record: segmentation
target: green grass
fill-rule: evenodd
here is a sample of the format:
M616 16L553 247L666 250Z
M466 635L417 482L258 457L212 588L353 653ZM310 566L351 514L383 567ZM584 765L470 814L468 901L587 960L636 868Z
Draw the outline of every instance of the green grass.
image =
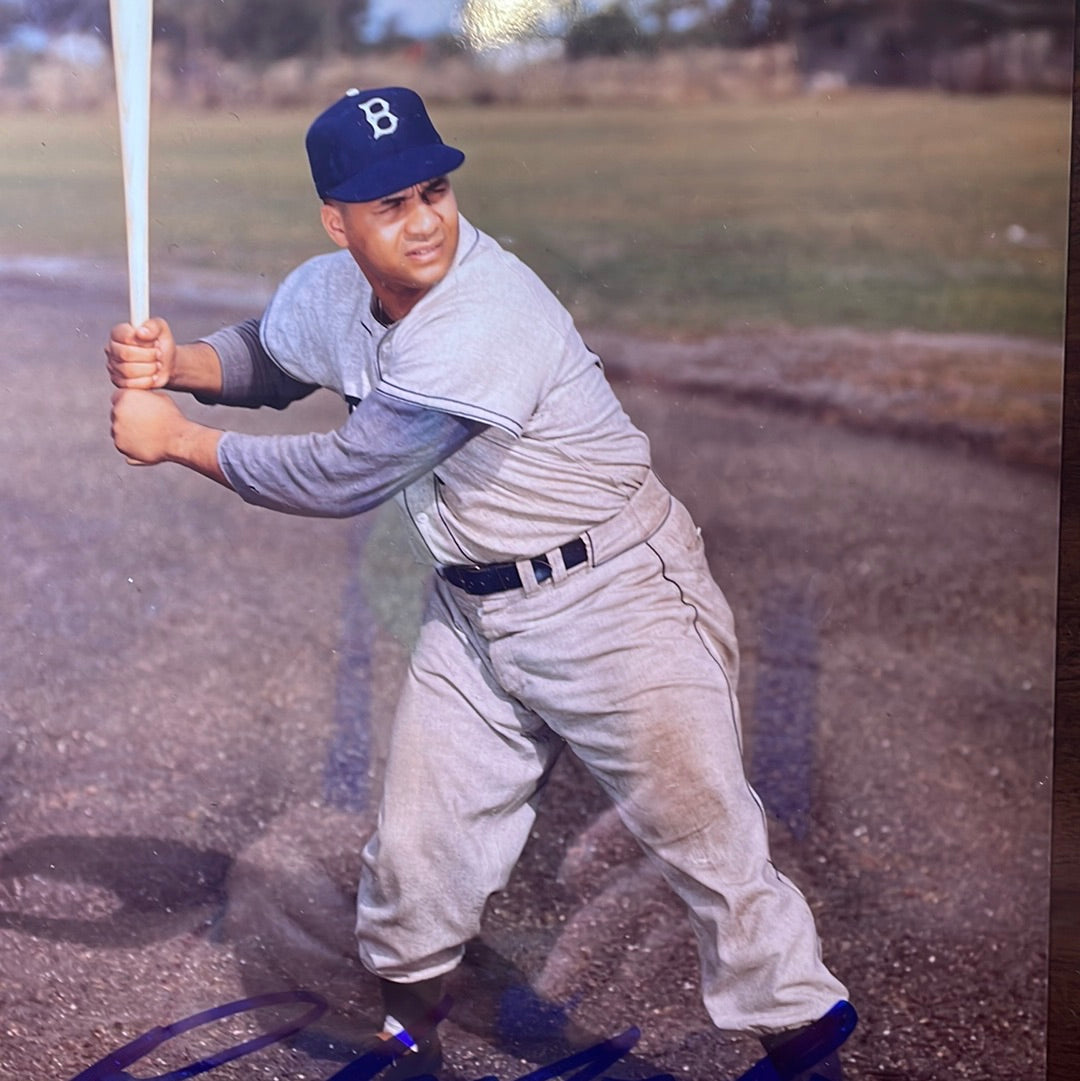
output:
M438 108L434 113L445 138L470 156L456 182L465 215L512 247L553 286L583 322L644 332L695 336L750 322L1021 334L1053 339L1062 333L1070 104L1050 97L953 98L931 94L861 94L824 99L663 109L588 109ZM152 243L154 263L206 266L278 277L298 260L325 248L301 145L307 114L244 111L240 115L157 113L153 129ZM111 115L4 115L4 154L0 160L0 252L123 256L123 222L116 126ZM1010 225L1026 230L1023 245L1006 239Z

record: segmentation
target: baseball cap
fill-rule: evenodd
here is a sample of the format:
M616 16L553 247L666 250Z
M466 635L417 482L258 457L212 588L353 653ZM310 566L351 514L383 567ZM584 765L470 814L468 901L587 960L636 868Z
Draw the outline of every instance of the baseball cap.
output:
M414 91L400 86L366 90L351 89L315 119L306 135L306 147L314 183L319 196L353 203L374 200L452 171L463 164L465 153L443 143L428 115L422 99Z

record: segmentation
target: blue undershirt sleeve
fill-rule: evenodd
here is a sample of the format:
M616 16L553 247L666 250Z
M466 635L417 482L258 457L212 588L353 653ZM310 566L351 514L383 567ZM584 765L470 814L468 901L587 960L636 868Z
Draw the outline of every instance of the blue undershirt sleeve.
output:
M312 393L317 387L292 378L278 367L262 345L260 338L260 320L253 318L238 324L224 328L199 339L212 347L218 355L222 371L222 391L217 395L195 394L195 398L203 404L214 404L252 408L268 406L279 410Z
M257 436L228 432L220 438L218 460L230 484L246 502L286 513L319 517L349 517L373 508L423 476L486 427L483 423L401 401L375 390L358 404L342 427L332 432L297 435Z

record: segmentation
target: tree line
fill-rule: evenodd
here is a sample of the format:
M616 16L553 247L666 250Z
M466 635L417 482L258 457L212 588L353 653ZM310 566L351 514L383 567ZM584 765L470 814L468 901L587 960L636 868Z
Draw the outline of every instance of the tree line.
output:
M713 45L740 48L796 39L814 28L880 16L904 19L915 39L977 39L1005 29L1067 25L1072 18L1073 0L620 0L602 5L581 0L549 0L548 32L563 37L569 58ZM404 41L392 20L379 43L365 40L368 0L154 0L155 38L173 43L181 56L209 48L227 57L266 62L290 56L324 56ZM31 25L52 32L91 30L108 37L108 0L0 0L0 38L16 24ZM444 51L465 47L449 34L434 44ZM498 5L498 0L462 0L461 8Z
M863 20L886 19L903 27L911 43L952 44L982 40L1007 30L1049 27L1066 32L1071 25L1075 0L644 0L638 3L628 0L605 5L602 9L574 20L565 35L570 56L648 51L685 46L720 46L737 49L794 40L823 26L838 27Z
M172 41L182 54L210 48L227 57L269 61L296 55L328 55L360 49L362 41L362 27L368 8L366 0L154 0L154 36L157 41ZM54 33L78 31L96 32L109 38L109 0L0 0L0 35L18 25L29 25Z

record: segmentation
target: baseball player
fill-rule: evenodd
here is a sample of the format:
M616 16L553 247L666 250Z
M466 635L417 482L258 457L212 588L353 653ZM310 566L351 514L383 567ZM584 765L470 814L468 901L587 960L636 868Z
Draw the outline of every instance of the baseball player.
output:
M848 993L822 962L815 924L804 897L770 862L764 810L744 777L736 690L737 648L730 609L708 570L698 529L651 469L648 440L627 418L566 310L530 269L459 214L450 179L465 155L442 142L415 92L394 87L347 93L313 121L305 142L325 230L340 251L313 258L286 278L260 317L178 346L164 320L114 327L106 350L113 395L112 432L117 449L137 463L175 462L201 472L256 505L292 514L349 517L394 498L418 550L435 568L434 587L394 718L378 826L364 849L356 919L360 958L379 979L387 1014L382 1034L411 1047L391 1068L401 1078L432 1071L441 1061L436 1028L442 978L459 963L491 893L504 887L530 833L541 788L562 746L568 745L609 795L627 827L686 904L700 953L704 1004L717 1027L756 1034L783 1075L792 1077L792 1050L811 1043ZM216 404L282 407L323 386L349 403L348 420L331 432L263 437L224 432L192 422L158 388L168 387ZM838 1081L841 1065L832 1056L796 1076Z

